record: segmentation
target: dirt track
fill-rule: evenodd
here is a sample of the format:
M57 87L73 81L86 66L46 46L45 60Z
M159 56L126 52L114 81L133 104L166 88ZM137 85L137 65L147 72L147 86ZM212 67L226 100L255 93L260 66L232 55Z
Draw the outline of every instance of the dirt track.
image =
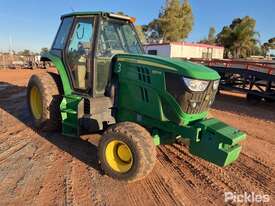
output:
M236 192L240 194L247 192L253 192L257 194L268 194L271 199L268 205L275 205L275 112L274 105L261 104L256 106L250 105L246 102L242 95L229 96L227 92L218 97L211 114L227 123L239 128L248 134L248 138L243 144L243 149L239 160L231 166L224 168L220 168L190 155L186 146L180 144L161 146L158 150L158 160L154 170L148 178L143 181L128 185L113 180L102 173L97 163L97 147L90 143L94 137L99 137L99 135L84 136L81 140L68 138L56 133L46 133L35 131L30 123L25 101L26 84L33 71L19 70L1 70L0 76L0 205L224 205L224 192Z

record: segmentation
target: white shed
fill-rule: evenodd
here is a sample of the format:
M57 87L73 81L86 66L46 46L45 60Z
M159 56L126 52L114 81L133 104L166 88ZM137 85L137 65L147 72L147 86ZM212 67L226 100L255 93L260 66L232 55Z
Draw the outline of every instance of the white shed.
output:
M224 49L224 47L217 46L204 44L195 43L179 42L171 42L171 43L149 44L144 45L144 48L147 54L157 55L165 57L178 58L184 58L188 59L192 58L223 59Z

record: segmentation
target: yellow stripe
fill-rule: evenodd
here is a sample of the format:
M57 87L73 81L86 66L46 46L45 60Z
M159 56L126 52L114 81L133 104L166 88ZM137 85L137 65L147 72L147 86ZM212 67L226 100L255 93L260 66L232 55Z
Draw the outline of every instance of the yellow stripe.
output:
M166 66L161 64L147 61L142 60L138 60L123 58L119 58L118 61L133 63L147 65L151 66L156 67L167 69L168 69L172 70L177 71L177 70L171 67Z

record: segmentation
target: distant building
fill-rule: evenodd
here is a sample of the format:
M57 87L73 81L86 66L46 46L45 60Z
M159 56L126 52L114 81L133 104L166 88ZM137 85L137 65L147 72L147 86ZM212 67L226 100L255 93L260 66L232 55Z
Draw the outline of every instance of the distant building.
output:
M191 59L192 58L214 59L223 59L224 51L224 47L217 46L204 44L195 43L177 42L172 42L170 43L164 43L148 44L144 45L144 48L147 54L156 55L164 57L179 58Z

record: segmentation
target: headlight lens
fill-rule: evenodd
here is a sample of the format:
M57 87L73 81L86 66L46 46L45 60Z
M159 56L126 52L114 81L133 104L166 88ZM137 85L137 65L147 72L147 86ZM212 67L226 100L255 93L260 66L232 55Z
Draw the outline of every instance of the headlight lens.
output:
M191 79L184 77L183 78L183 79L188 88L192 91L204 91L207 87L209 83L209 81L201 80Z
M213 89L216 90L217 90L219 85L220 80L216 80L215 82L214 80Z

